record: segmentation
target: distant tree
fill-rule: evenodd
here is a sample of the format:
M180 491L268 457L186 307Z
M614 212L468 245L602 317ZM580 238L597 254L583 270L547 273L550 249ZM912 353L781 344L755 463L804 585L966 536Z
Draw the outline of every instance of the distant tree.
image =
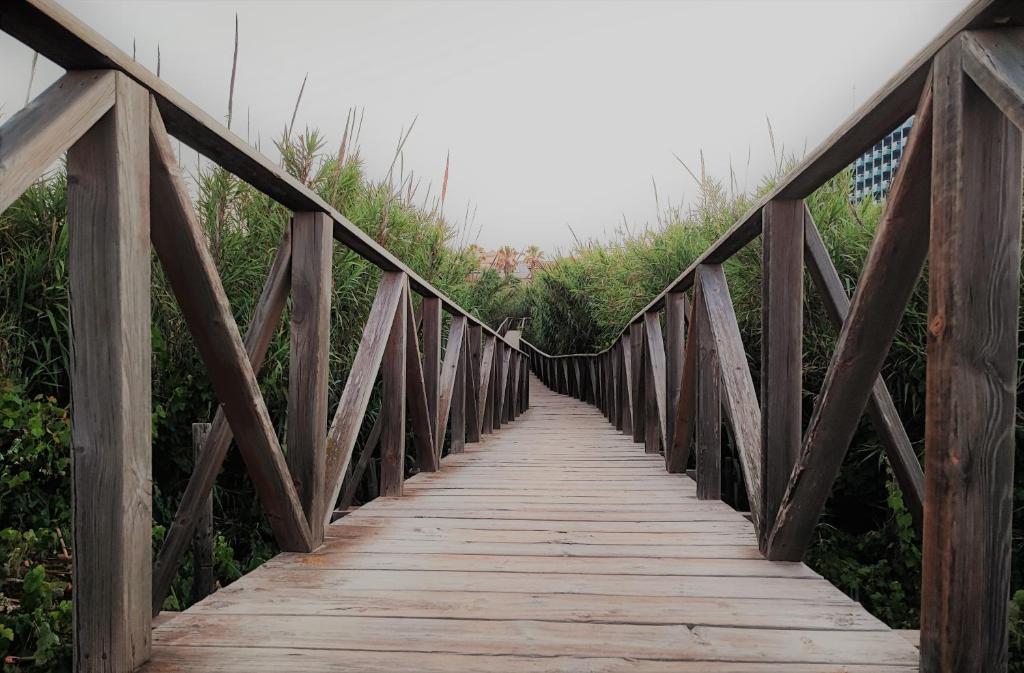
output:
M520 259L520 253L515 249L510 246L506 245L500 248L495 254L493 266L507 276L511 275L517 267Z
M545 260L545 253L538 245L529 245L523 254L523 260L527 267L531 273L537 268L541 266Z

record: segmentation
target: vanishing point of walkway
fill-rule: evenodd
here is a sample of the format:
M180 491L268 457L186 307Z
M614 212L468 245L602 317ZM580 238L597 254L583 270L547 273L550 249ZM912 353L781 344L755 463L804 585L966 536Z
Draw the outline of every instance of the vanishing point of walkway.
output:
M532 673L579 672L737 673L916 672L917 650L802 563L770 563L759 555L751 523L724 503L697 500L691 478L664 472L662 461L611 427L594 407L551 392L533 380L530 409L511 425L443 461L442 472L417 475L406 482L404 498L378 498L329 527L327 544L315 554L283 554L155 629L151 673L178 671L221 673L333 672Z

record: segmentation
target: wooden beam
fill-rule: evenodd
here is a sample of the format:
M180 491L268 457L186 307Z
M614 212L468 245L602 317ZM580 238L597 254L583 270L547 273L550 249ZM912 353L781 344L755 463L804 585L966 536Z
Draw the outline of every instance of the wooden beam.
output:
M453 386L450 410L451 440L450 453L461 453L465 452L466 424L467 388L467 374L468 327L464 330L458 356Z
M373 388L381 364L396 312L400 307L406 282L401 272L385 272L382 277L355 357L328 433L327 444L326 490L327 496L326 509L329 517L337 501Z
M666 455L666 469L671 473L684 473L688 466L691 445L693 440L696 411L696 383L698 360L696 323L697 315L696 308L700 292L699 284L694 287L694 303L689 313L687 334L681 370L681 380L679 388L679 399L673 411L674 423L671 446Z
M324 539L326 439L328 406L328 372L330 348L330 303L332 292L332 275L333 243L330 221L324 213L296 213L292 220L293 257L291 286L292 306L291 316L287 440L287 463L310 528L311 544L317 547Z
M923 515L924 479L923 470L896 409L895 404L883 379L880 375L873 385L868 405L868 411L901 491L904 504L911 515L918 531L922 531ZM849 313L850 301L841 280L811 215L805 204L805 246L806 268L824 305L826 315L840 332Z
M489 336L484 336L480 368L479 395L481 413L478 421L481 434L490 434L493 412L492 406L493 402L492 386L496 338Z
M632 378L633 374L631 336L630 332L624 332L619 341L619 353L617 357L615 386L617 395L616 416L616 427L626 434L632 436L633 393Z
M507 415L506 411L510 394L509 389L510 385L511 363L511 348L503 343L502 352L501 374L499 384L499 394L497 399L500 401L499 407L496 411L496 418L500 418L502 423L507 422ZM496 428L501 426L496 423Z
M762 498L763 486L760 434L760 411L722 265L708 265L700 268L701 296L717 349L721 370L722 401L731 426L733 439L743 472L752 519L756 531L761 531L765 523Z
M961 36L963 68L973 81L1005 115L1019 128L1024 128L1024 29L1005 28L964 32Z
M150 250L149 163L148 159L149 95L120 73L112 81L116 102L111 110L83 134L68 152L68 254L72 348L70 376L72 420L71 429L74 609L73 658L75 671L133 671L149 658L151 643L152 504Z
M405 466L406 376L406 355L408 347L407 330L407 321L409 301L409 291L407 279L403 277L401 294L388 337L381 366L382 390L381 414L382 422L380 445L381 465L379 494L384 497L402 496Z
M410 294L405 302L407 317L405 366L406 364L406 404L408 408L411 425L413 443L418 467L421 472L433 472L439 469L434 441L434 423L437 416L432 416L429 409L416 327L417 322L414 312Z
M721 376L718 350L707 307L702 294L697 299L697 314L695 324L698 357L696 371L696 492L698 499L721 500L721 461L722 454L721 431Z
M645 315L644 321L645 337L645 342L647 346L648 371L651 381L648 392L653 394L653 399L648 401L648 405L654 412L651 417L656 424L656 436L660 442L669 436L667 432L667 413L668 409L667 388L667 368L665 348L660 319L658 313L652 312Z
M799 456L802 437L802 352L804 204L802 200L772 200L765 205L762 217L762 292L761 379L760 383L762 466L764 489L764 516L766 521L773 522L788 484L791 472ZM760 532L766 536L770 525Z
M641 443L645 441L645 426L646 416L645 412L646 390L644 382L644 367L645 363L643 331L643 322L636 322L630 326L630 339L629 343L631 351L630 369L627 373L628 378L631 404L630 413L632 424L632 434L634 442Z
M175 576L206 502L211 495L216 478L232 441L232 433L222 408L218 406L205 445L205 449L196 462L154 566L152 607L154 616L159 613ZM259 373L289 295L291 278L291 227L286 227L260 296L253 313L244 343L247 356L255 374Z
M931 201L926 422L925 430L926 490L921 616L921 668L924 673L1006 671L1008 662L1008 597L1010 593L1017 373L1021 221L1022 134L995 104L964 77L960 44L951 44L936 56Z
M672 473L680 471L677 464L678 456L673 453L673 447L675 434L676 416L679 405L685 355L685 322L688 309L685 293L677 292L666 295L665 306L666 337L665 342L666 378L666 400L664 441L666 470Z
M206 498L197 521L191 544L193 573L190 599L194 604L215 591L214 552L213 499L211 495ZM211 427L210 423L192 423L193 452L194 464L198 462L205 448Z
M115 73L108 70L96 71L73 71L65 74L31 102L8 119L0 128L0 214L5 210L48 169L58 162L63 154L111 109L115 101Z
M206 244L205 235L180 172L178 163L156 107L152 105L150 127L151 211L152 215L151 240L207 370L207 374L247 466L249 474L280 547L288 551L309 551L312 547L309 527L253 370L243 344L215 264Z
M441 361L442 325L442 304L440 300L432 297L423 297L421 305L423 320L423 345L424 353L423 362L425 387L428 409L430 413L432 431L435 438L434 455L430 461L421 463L421 470L432 465L436 468L441 451L436 439L440 435L443 441L443 430L438 430Z
M493 402L491 409L492 430L500 429L504 395L503 396L504 388L503 381L506 373L505 364L506 360L505 353L507 346L504 342L499 340L497 343L494 358L494 375L492 392ZM557 384L555 388L557 393Z
M843 325L831 363L804 438L800 457L793 471L768 543L767 554L774 560L800 560L803 556L885 359L909 298L917 282L928 248L928 234L932 131L932 97L930 84L922 96L914 126L854 295L849 315Z
M479 326L469 325L467 332L467 358L466 381L467 390L466 405L466 442L475 443L480 441L480 424L483 401L480 388L482 345L482 330Z
M439 404L435 440L435 445L439 457L443 444L454 395L460 357L462 350L466 326L466 319L460 316L456 316L451 319L441 371Z

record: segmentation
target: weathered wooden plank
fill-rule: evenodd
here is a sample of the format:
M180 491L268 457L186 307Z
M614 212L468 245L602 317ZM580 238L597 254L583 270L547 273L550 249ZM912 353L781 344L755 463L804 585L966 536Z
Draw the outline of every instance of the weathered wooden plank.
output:
M666 339L665 349L666 371L666 400L664 446L665 450L665 467L670 472L678 472L678 453L674 453L674 442L677 411L679 407L685 357L685 323L688 310L685 294L677 292L666 295L665 305Z
M359 431L381 363L397 310L400 306L406 284L401 272L385 272L382 277L355 357L328 433L326 479L327 511L331 513L339 495Z
M962 67L973 81L1005 115L1019 128L1024 127L1024 50L1024 33L1023 29L1003 28L999 29L970 31L963 33L960 38L963 52Z
M681 377L678 402L673 409L674 426L670 448L666 453L666 468L669 473L684 473L687 469L694 432L696 413L696 398L697 354L696 307L699 300L700 289L699 284L694 287L694 301L687 320L688 331L681 368Z
M695 305L695 321L697 362L696 369L696 439L696 472L697 498L703 500L721 500L721 457L722 453L721 432L721 366L716 343L703 293L698 293Z
M939 53L934 63L934 108L929 275L929 314L925 441L926 471L926 513L924 526L921 626L922 671L970 673L1005 670L1008 663L1007 600L1010 590L1017 373L1021 214L1022 133L987 96L965 79L961 45L954 42Z
M379 492L381 496L402 496L405 469L406 371L406 355L408 347L407 322L409 299L408 281L403 277L401 294L388 337L381 366L382 390L381 412L382 424L380 444L381 467Z
M196 463L155 564L153 575L153 613L158 615L192 535L205 501L210 497L215 480L231 443L232 433L222 408L217 408L203 452ZM291 227L286 227L254 311L244 342L247 356L255 374L259 373L290 291L291 267Z
M438 415L435 439L436 449L439 455L444 440L455 391L455 387L464 340L466 325L466 320L462 317L452 317L449 329L441 371Z
M461 453L465 451L467 415L466 409L469 396L467 389L469 381L467 376L468 364L468 327L463 332L461 345L460 345L452 392L450 416L451 424L451 442L450 453L455 454Z
M422 300L423 328L424 352L423 359L424 379L427 401L434 441L434 457L429 461L419 461L422 470L436 464L441 452L441 447L436 439L440 433L443 440L443 429L439 431L438 426L440 393L442 326L442 306L440 300L426 296Z
M645 442L646 420L646 388L644 384L644 370L645 362L643 328L642 321L630 325L630 335L629 346L631 351L630 362L630 369L627 373L627 378L630 394L630 415L632 423L632 434L634 442L641 443Z
M406 368L406 403L411 424L413 443L418 467L421 472L435 472L439 467L434 446L434 434L433 423L436 416L432 416L428 404L416 326L417 322L410 295L405 302L407 323L405 364Z
M482 349L478 397L481 411L478 421L481 434L490 434L493 414L493 400L492 387L496 338L485 336Z
M721 383L722 399L732 430L732 435L741 464L755 530L761 531L766 524L763 516L760 429L760 412L722 265L707 265L700 268L699 279L702 303L706 308L706 318L713 334L721 369Z
M115 101L115 72L103 70L68 72L22 109L17 112L0 127L0 213L5 210L95 124L111 109Z
M868 405L868 411L901 491L904 503L913 518L918 532L923 528L924 473L884 380L879 375L873 387ZM826 313L836 328L840 331L849 313L850 302L840 278L811 215L805 204L804 222L805 226L805 247L806 267L823 303Z
M68 151L68 255L72 344L71 355L73 572L75 622L73 658L76 671L132 670L149 658L151 619L150 601L152 560L151 447L150 224L148 140L149 94L119 73L102 85L117 99L112 109L81 135Z
M659 315L655 312L644 314L645 341L647 348L646 355L649 361L647 374L652 378L648 390L653 393L653 399L647 402L648 408L655 412L654 420L657 425L655 429L658 440L662 441L669 436L667 430L668 401L667 384L667 368L665 346ZM653 451L648 450L649 454L658 451Z
M481 395L480 386L482 359L482 330L479 326L469 325L467 331L466 402L466 443L475 443L480 441L480 430L483 399Z
M802 351L804 204L802 200L787 200L775 199L765 205L762 216L762 320L760 385L762 466L765 521L774 522L792 471L800 452L802 436ZM765 536L771 527L770 522L762 531Z
M158 111L152 106L150 124L150 155L152 242L206 367L211 386L220 402L279 545L285 550L304 551L312 547L309 528L251 364L244 347L202 229Z
M193 578L191 590L191 599L193 603L198 602L215 591L213 508L213 498L210 494L201 510L197 520L191 546L193 570ZM193 423L192 428L193 451L194 461L198 462L205 448L211 427L210 423Z
M928 248L928 223L932 142L932 94L930 84L922 96L911 134L852 301L850 312L843 325L831 363L804 438L800 456L783 499L767 548L770 557L779 560L796 560L802 557L843 460L901 319L907 302L917 282Z
M292 220L292 251L290 359L288 386L287 464L310 528L311 544L318 545L323 539L325 496L326 435L327 427L329 345L333 247L330 219L323 213L296 213Z
M507 375L507 362L506 353L507 347L504 343L499 341L497 344L494 359L494 374L492 392L493 401L491 418L492 420L492 430L497 430L501 428L504 396L504 386Z

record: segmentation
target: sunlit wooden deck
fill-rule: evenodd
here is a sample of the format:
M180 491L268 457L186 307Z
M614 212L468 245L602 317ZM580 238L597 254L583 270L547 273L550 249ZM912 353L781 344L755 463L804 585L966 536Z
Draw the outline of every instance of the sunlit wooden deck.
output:
M284 554L155 629L152 661L145 672L400 671L527 673L566 671L822 672L917 671L917 650L802 563L769 562L760 555L750 522L722 502L697 500L691 478L665 473L662 460L611 427L593 407L532 383L531 409L502 431L445 460L443 471L409 478L402 498L379 498L329 527L327 544L314 554Z

